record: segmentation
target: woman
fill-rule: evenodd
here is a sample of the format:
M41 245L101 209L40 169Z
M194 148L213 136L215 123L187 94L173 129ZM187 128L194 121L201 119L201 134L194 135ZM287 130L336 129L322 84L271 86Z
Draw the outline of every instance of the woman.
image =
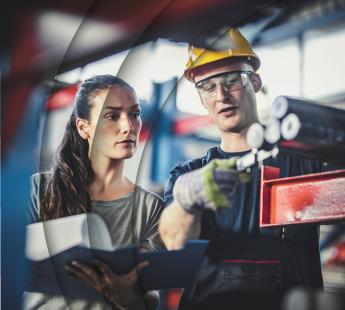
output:
M113 244L117 246L134 245L146 250L156 250L162 247L157 230L157 224L162 208L162 200L155 195L133 184L123 173L125 159L132 157L136 149L142 125L138 100L132 87L119 78L109 75L100 75L87 80L81 84L75 100L75 107L68 124L51 172L33 175L33 193L31 198L30 221L48 220L88 212L93 212L101 216L106 223L112 237ZM129 274L121 276L115 274L103 263L96 260L94 269L76 261L67 267L68 272L86 283L104 295L108 304L114 309L154 309L158 302L158 293L154 291L144 293L139 291L137 284L137 274L146 266L147 262L140 263ZM26 308L36 309L42 307L47 309L62 308L74 309L105 308L104 304L91 304L86 301L68 300L60 296L56 297L27 293L25 302Z

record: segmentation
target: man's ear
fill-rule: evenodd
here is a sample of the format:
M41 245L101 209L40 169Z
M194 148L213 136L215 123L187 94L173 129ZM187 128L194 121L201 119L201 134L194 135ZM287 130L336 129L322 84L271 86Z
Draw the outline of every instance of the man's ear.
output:
M256 73L254 73L251 75L251 79L255 92L257 92L261 89L262 85L262 83L260 75Z
M89 137L89 133L90 127L88 121L78 117L76 120L76 127L79 134L83 139L88 139Z

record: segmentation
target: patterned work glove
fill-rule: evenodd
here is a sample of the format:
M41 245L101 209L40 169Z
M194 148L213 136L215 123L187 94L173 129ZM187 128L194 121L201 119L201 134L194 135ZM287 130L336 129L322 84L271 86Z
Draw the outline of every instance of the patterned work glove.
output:
M232 207L232 199L238 183L241 182L245 182L249 180L249 175L243 172L239 173L233 169L235 167L238 157L234 157L229 159L215 159L211 161L204 167L184 174L178 177L175 183L173 191L173 197L180 205L184 209L189 213L194 214L200 214L204 208L215 210L218 208L225 208Z

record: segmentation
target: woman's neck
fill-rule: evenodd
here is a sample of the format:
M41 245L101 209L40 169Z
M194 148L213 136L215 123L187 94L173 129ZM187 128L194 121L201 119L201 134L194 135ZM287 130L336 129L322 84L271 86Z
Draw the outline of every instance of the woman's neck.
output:
M92 200L113 200L126 195L134 190L134 184L127 179L123 174L124 164L124 160L119 160L117 161L113 160L106 162L98 160L91 163L94 173L94 177L93 181L91 185L91 190L90 194Z

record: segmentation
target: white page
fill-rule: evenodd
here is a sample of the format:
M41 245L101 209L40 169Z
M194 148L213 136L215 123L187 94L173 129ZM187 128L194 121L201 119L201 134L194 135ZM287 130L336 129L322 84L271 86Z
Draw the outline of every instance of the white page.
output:
M74 246L79 245L90 247L90 243L94 249L112 250L112 244L108 229L101 217L95 214L90 213L88 214L82 214L31 224L27 226L26 239L26 257L32 260L37 261L42 260L62 252Z

